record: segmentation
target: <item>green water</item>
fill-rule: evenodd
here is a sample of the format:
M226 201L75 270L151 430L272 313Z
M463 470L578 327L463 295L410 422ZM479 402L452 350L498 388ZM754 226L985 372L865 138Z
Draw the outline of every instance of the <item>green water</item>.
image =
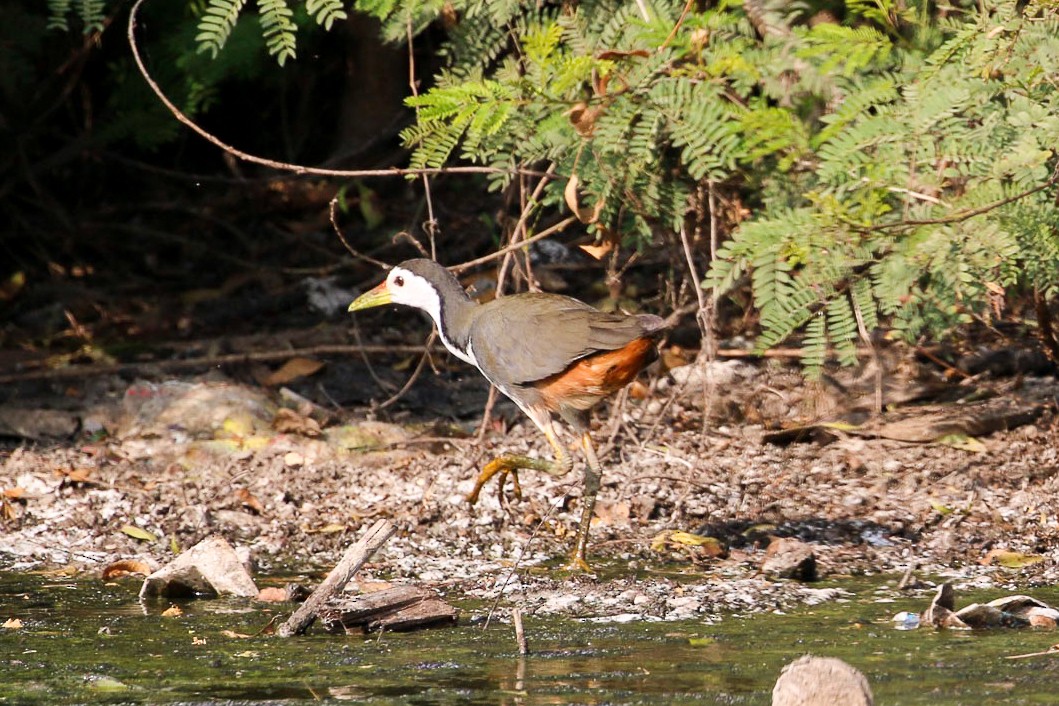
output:
M1059 639L1056 631L1004 630L970 633L893 630L889 620L895 612L922 609L927 595L901 596L867 583L841 584L856 595L848 601L804 609L785 615L726 616L714 626L700 622L603 624L527 616L525 621L532 654L523 660L516 655L511 626L495 622L486 629L469 621L480 606L467 604L459 627L368 637L319 634L288 640L267 636L240 638L222 632L256 634L275 613L285 617L289 607L230 600L205 600L182 603L180 617L161 616L166 604L140 605L135 582L105 586L93 580L62 581L31 575L0 574L0 622L17 617L23 627L0 629L0 703L296 703L352 701L374 704L769 704L771 688L782 664L806 653L841 657L866 673L879 704L1059 704L1059 655L1008 661L1008 655L1045 650ZM998 597L997 592L958 595L959 604ZM1059 591L1033 592L1055 605ZM875 603L880 596L896 597L895 603Z

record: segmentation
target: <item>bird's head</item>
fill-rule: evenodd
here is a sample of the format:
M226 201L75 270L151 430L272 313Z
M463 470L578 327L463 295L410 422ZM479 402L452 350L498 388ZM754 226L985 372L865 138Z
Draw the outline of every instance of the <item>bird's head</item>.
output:
M393 303L406 305L420 309L428 313L437 322L441 308L439 285L453 276L440 265L429 260L409 260L392 268L383 282L354 300L349 306L348 311L352 312Z

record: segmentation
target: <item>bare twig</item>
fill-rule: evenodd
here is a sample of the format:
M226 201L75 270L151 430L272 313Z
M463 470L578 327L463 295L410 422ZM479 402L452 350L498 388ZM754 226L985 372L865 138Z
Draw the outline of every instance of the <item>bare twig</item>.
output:
M687 0L685 5L673 28L662 44L658 47L657 51L661 51L666 48L675 36L685 20L687 15L694 3L694 0Z
M397 354L422 353L427 350L425 346L397 345L362 345L326 344L297 349L274 350L198 357L192 358L130 363L114 363L90 365L70 365L66 367L29 370L19 373L0 375L0 384L43 379L63 379L118 374L141 374L155 371L204 368L258 362L274 362L301 356L367 354Z
M333 229L347 251L354 257L365 261L385 270L389 269L390 265L382 261L358 251L351 246L346 238L337 222L337 212L338 198L337 194L330 202L329 207L329 213L330 219Z
M426 364L430 358L430 347L437 338L437 330L432 330L425 345L425 348L415 369L412 374L401 388L389 398L375 408L380 410L392 405L402 397L412 386L418 378Z
M196 133L225 152L241 160L280 170L301 174L350 178L381 176L412 176L453 173L469 174L474 173L494 174L499 173L526 173L540 176L539 172L479 166L470 166L414 169L399 168L349 170L338 170L313 167L268 159L247 153L224 142L198 125L182 112L165 94L147 70L135 41L135 31L139 9L145 0L137 0L130 12L127 28L127 37L133 57L138 69L150 88L176 119Z
M1036 186L1013 195L976 208L963 210L949 216L929 219L909 220L903 220L890 223L866 226L845 220L846 225L859 232L866 233L925 225L937 225L962 222L974 217L981 215L1049 188L1059 183L1059 165L1048 180Z
M427 209L428 219L424 225L430 244L431 259L436 261L437 257L436 250L436 239L438 224L433 208L431 188L428 174L423 174L421 178L423 183L425 200ZM413 30L410 12L406 21L406 36L408 60L409 86L413 98L419 96L415 72L415 62L413 42ZM420 112L417 106L416 111L417 120Z
M577 222L577 217L571 216L526 239L509 245L491 254L450 267L451 271L458 273L470 268L495 260L505 255L509 252L529 245L552 235Z
M303 634L316 618L317 613L326 601L342 590L352 577L368 560L397 530L388 520L383 519L378 521L367 530L360 540L346 551L341 560L309 597L276 632L279 637L288 637Z

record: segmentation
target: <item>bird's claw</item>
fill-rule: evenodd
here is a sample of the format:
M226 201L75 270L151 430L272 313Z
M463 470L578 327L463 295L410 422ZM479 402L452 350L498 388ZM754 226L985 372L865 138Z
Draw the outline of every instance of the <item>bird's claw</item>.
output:
M485 466L477 478L474 486L467 496L467 500L471 505L476 504L485 485L492 477L497 476L497 493L502 503L504 498L504 489L508 476L512 481L512 494L516 500L522 500L522 493L518 473L518 467L505 462L501 457L493 460Z
M584 573L588 574L594 572L584 556L581 556L575 553L570 558L565 567L566 570L575 573Z

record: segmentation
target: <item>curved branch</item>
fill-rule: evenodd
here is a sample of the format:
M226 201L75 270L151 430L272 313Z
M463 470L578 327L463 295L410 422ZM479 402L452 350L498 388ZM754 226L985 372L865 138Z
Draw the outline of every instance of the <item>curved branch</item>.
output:
M127 28L128 42L138 69L150 88L177 120L205 139L229 154L241 160L280 170L293 172L298 174L350 178L385 176L401 176L457 173L468 174L474 173L485 174L505 173L544 176L541 172L526 170L479 166L470 166L416 169L398 168L351 170L340 170L320 168L273 160L246 153L224 142L198 125L180 110L165 94L149 73L143 61L135 40L135 33L138 11L145 0L138 0L131 9Z

